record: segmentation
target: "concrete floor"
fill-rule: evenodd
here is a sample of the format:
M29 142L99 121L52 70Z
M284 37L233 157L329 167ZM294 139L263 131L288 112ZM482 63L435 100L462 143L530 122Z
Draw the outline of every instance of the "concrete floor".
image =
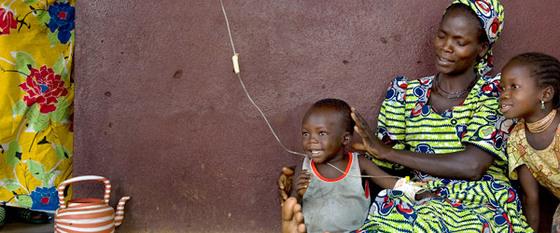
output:
M14 223L8 223L1 228L0 227L0 232L5 233L50 233L54 232L53 223L47 224L28 224L16 222Z

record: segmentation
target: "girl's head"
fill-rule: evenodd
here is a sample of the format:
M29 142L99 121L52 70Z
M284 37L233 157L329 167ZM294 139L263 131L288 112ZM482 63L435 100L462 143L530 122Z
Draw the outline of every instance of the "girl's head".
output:
M436 59L436 67L440 73L448 74L452 75L475 71L480 75L483 75L491 69L491 47L498 37L502 29L503 13L503 6L496 0L473 1L465 0L455 0L452 5L447 8L441 20L438 30L434 39L434 44Z
M315 103L306 113L303 119L302 126L302 138L303 148L306 154L316 163L324 163L330 161L335 158L344 156L346 146L350 144L354 126L354 122L351 117L351 108L346 102L336 99L324 99Z
M560 107L560 62L555 57L540 53L526 53L515 56L503 67L501 81L502 93L500 99L502 113L509 118L520 118L529 119L531 122L547 113L553 109Z

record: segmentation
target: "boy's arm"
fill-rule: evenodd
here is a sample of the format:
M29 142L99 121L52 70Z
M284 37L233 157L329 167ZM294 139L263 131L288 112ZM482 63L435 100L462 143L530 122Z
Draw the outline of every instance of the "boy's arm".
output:
M523 203L524 211L528 222L531 227L537 232L539 227L539 184L528 169L526 165L521 165L517 170L519 178L525 197Z
M358 157L359 165L363 175L372 176L375 177L367 177L374 183L384 189L392 189L395 185L398 179L398 178L391 175L387 173L381 169L370 160L364 156L360 154Z

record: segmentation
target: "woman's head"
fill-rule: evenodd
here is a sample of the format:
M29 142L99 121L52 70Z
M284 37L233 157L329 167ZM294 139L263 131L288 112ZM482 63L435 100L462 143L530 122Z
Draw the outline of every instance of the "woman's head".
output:
M322 163L327 162L338 156L344 156L344 147L350 143L353 132L354 122L351 117L351 108L346 102L336 99L324 99L315 103L305 114L302 124L302 140L305 153L309 155L316 163Z
M443 16L434 40L434 44L436 56L436 67L440 73L449 74L460 74L474 69L479 75L483 75L489 71L492 65L491 54L491 47L498 37L502 29L503 13L503 8L499 2L495 0L478 1L464 0L455 0L452 5L447 8Z
M503 67L501 82L502 90L502 94L500 98L501 106L501 110L506 117L513 118L529 118L532 116L538 116L542 115L543 111L550 111L551 109L560 107L560 62L555 57L540 53L524 53L514 57Z

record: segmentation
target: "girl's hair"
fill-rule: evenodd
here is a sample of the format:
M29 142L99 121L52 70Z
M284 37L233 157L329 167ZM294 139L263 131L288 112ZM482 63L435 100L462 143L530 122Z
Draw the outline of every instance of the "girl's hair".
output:
M516 62L526 65L530 68L531 77L535 78L539 86L540 87L552 86L554 90L554 94L552 102L555 108L560 107L560 64L559 60L549 55L541 53L535 52L528 53L524 53L516 56L511 59L509 63Z
M476 13L468 6L464 4L460 3L456 3L451 5L445 10L444 16L443 14L441 21L442 20L451 12L456 10L461 12L467 15L474 21L478 22L477 27L478 25L479 31L479 43L484 44L484 43L488 44L490 42L489 41L483 26L483 23Z
M312 113L317 110L327 110L335 112L339 115L342 122L346 131L352 134L354 131L354 127L355 123L351 117L351 107L344 101L339 99L329 98L325 98L327 99L322 99L314 103L310 108L305 115L304 120Z

